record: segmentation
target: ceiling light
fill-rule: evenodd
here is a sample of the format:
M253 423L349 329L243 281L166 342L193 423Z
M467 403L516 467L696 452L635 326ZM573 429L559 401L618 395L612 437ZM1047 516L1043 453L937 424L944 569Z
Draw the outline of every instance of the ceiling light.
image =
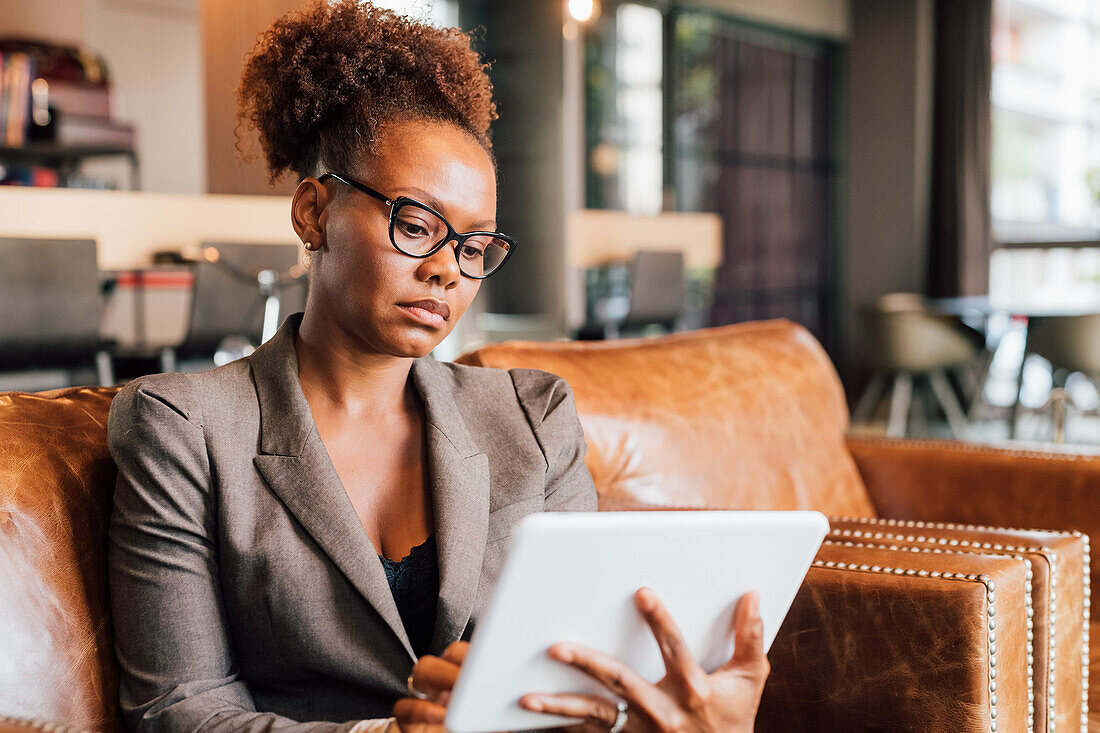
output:
M593 17L596 11L596 0L568 0L568 10L571 17L579 23L585 23Z

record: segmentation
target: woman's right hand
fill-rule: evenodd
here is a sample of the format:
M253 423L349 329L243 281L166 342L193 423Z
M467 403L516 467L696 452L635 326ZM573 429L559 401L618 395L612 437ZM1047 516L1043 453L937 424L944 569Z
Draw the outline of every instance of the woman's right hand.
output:
M660 648L667 674L658 684L651 684L622 662L602 653L572 644L557 644L549 650L552 657L585 673L603 685L609 692L627 703L625 727L620 729L627 733L751 733L763 689L770 667L763 650L763 626L759 614L758 594L751 593L740 599L734 614L735 650L731 660L708 675L693 657L667 609L652 590L642 589L635 594L635 604L649 626ZM569 731L588 733L605 732L613 726L618 716L617 704L600 695L558 694L554 695L530 694L520 699L521 706L533 711L583 719L588 722Z
M450 696L469 647L468 642L451 643L440 657L424 656L417 660L410 678L410 693L414 691L421 694L423 698L407 697L398 701L394 708L394 716L402 733L444 733L443 722Z

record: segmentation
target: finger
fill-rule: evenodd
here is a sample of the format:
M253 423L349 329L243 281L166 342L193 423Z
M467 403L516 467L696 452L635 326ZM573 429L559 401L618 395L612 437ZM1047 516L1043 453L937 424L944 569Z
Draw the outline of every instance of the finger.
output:
M437 696L451 691L455 683L460 669L456 664L435 656L424 656L419 659L414 667L412 677L412 687L417 691L430 696Z
M520 698L519 703L521 707L536 712L580 719L607 727L611 727L615 723L618 713L617 705L605 698L592 695L570 694L529 694Z
M442 654L442 659L460 666L462 665L468 652L469 647L469 643L464 641L457 641L450 644Z
M754 591L744 595L739 601L734 614L735 647L732 659L723 667L750 670L758 668L765 663L763 625L759 612L759 594Z
M394 706L394 717L402 730L407 730L416 726L439 725L443 724L446 711L445 707L430 701L411 698L401 698Z
M663 692L645 680L625 664L603 653L571 644L557 644L550 648L550 657L575 668L596 680L611 692L626 700L629 705L636 710L644 711L649 717L668 721L678 708L674 701Z
M650 628L659 646L669 680L684 694L700 694L706 682L706 674L694 659L678 627L670 614L655 592L648 588L644 588L635 593L635 604Z

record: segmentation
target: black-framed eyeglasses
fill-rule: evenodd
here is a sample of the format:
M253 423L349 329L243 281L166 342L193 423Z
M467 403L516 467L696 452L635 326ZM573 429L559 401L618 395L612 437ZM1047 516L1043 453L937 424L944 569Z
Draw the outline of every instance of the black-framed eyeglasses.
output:
M480 231L460 233L453 228L443 215L429 206L406 196L402 196L392 199L362 183L334 173L326 172L317 179L322 182L331 178L389 205L389 233L391 242L395 248L404 254L418 258L429 258L450 241L456 242L454 249L460 272L470 278L485 279L500 268L516 248L515 240L501 233Z

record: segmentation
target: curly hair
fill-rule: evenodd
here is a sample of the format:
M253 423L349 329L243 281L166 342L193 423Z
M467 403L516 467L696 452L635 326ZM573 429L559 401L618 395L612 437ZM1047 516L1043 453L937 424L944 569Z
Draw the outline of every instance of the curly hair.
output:
M338 171L348 171L363 153L372 151L379 128L388 121L411 118L452 123L473 136L491 155L489 125L497 116L487 65L472 48L470 36L457 28L437 28L373 6L363 0L314 0L304 8L279 18L262 34L246 60L237 92L237 149L243 156L242 130L256 129L272 184L291 171L301 178L316 174L320 162Z

